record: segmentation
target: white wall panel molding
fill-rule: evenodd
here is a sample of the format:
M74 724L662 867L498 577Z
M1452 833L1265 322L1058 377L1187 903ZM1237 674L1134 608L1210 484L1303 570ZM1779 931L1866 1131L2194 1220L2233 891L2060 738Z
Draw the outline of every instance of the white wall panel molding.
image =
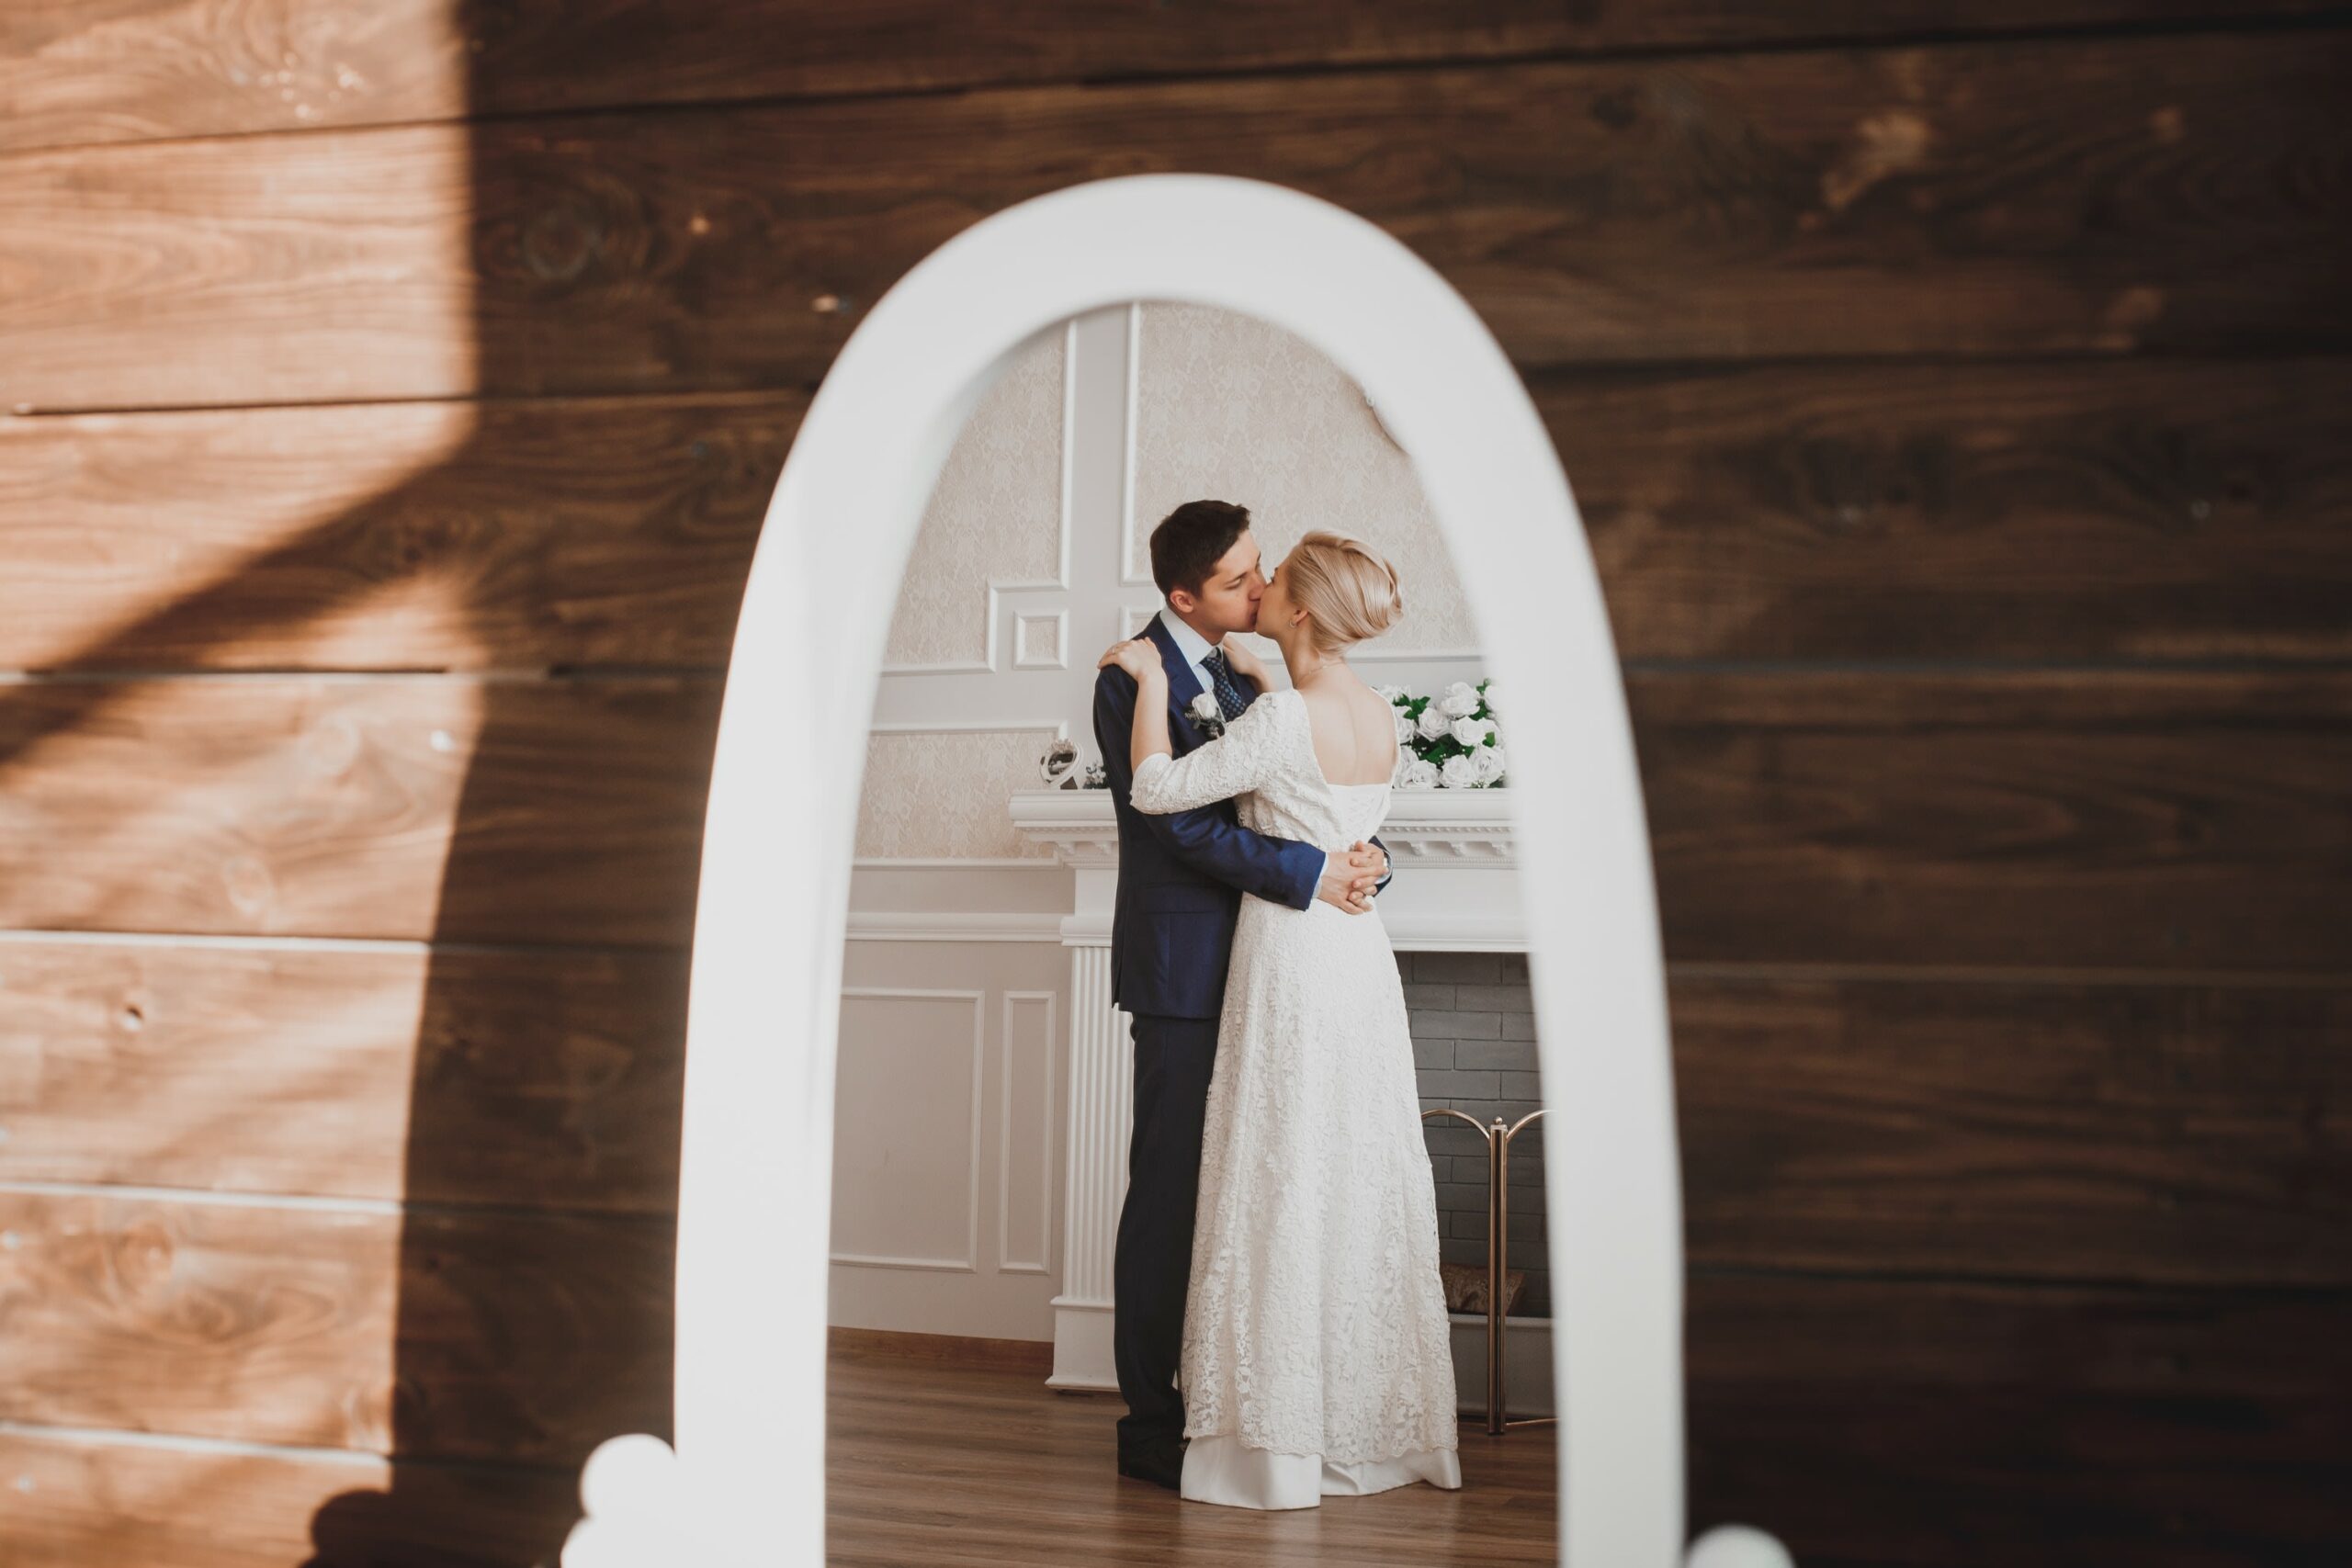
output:
M874 734L949 734L1037 733L1066 739L1069 726L1058 717L1006 718L977 717L961 718L876 720L869 727Z
M918 912L852 910L846 936L852 942L995 942L1060 943L1060 919L1057 915L1014 912Z
M1077 325L1071 321L1040 333L1014 355L1001 380L979 398L927 504L924 524L908 562L882 670L884 680L907 676L985 674L1001 668L1006 623L1015 599L1042 594L1066 598L1070 583L1072 423L1076 389L1069 354ZM916 657L910 650L947 647L959 595L979 592L984 626L978 649L965 657ZM1020 527L1042 510L1050 486L1054 534L1042 553ZM993 570L1011 561L1035 567L1030 571ZM1044 412L1055 410L1049 432Z
M838 1132L831 1262L861 1267L969 1274L978 1269L987 992L978 989L856 986L843 987L836 1107ZM949 1192L937 1143L945 1122L920 1121L922 1111L936 1109L931 1100L903 1100L897 1091L911 1081L932 1087L951 1080L922 1055L941 1055L963 1046L969 1103L955 1119L967 1136L960 1191ZM872 1034L853 1045L854 1004L908 1002L960 1004L961 1019L951 1010L951 1034L923 1042L904 1042L895 1055ZM937 1213L951 1202L963 1216L963 1254L868 1250L856 1245L859 1234L913 1214Z
M962 1253L969 1211L964 1176L966 1003L845 1000L837 1089L835 1188L851 1179L861 1141L910 1115L944 1145L927 1173L919 1161L893 1160L890 1179L871 1189L876 1202L919 1206L915 1213L842 1229L828 1272L826 1321L844 1326L1037 1341L1052 1338L1061 1229L1062 1147L1067 1083L1068 956L1047 919L1042 942L969 941L951 924L924 940L904 927L881 940L848 942L842 952L843 995L945 992L980 996L983 1028L976 1268L922 1267ZM862 1028L871 1028L876 1009L911 1010L911 1020L892 1024L927 1047L898 1054L930 1076L879 1084L859 1079L859 1070L891 1070L890 1058L854 1061ZM1015 903L1035 902L1039 878L1033 864L1027 875L950 874L949 897L970 901L993 886Z
M1136 475L1141 389L1140 378L1143 304L1131 301L1125 309L1120 389L1120 471L1122 483L1118 518L1120 543L1120 585L1157 587L1145 545L1148 536L1136 516Z
M1054 1134L1056 1023L1059 995L1052 990L1007 990L1001 994L998 1149L997 1268L1001 1273L1046 1275L1051 1269L1057 1145ZM1023 1214L1019 1229L1034 1258L1013 1257L1015 1168L1033 1164L1035 1174L1023 1184L1023 1203L1034 1194L1035 1213ZM1015 1138L1015 1105L1027 1107L1029 1137ZM1032 1019L1026 1028L1016 1024L1017 1012ZM1028 1072L1016 1072L1025 1054L1030 1059Z
M1064 607L1053 611L1015 612L1013 667L1023 670L1068 670L1069 657L1068 608Z

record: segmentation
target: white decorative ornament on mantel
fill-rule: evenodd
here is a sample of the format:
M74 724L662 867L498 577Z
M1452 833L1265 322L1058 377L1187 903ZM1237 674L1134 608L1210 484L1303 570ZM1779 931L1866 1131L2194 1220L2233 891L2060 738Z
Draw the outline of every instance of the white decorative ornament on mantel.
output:
M1475 861L1500 869L1515 869L1517 858L1509 789L1474 790L1398 790L1392 793L1389 817L1378 833L1395 865L1412 861Z
M1385 919L1404 919L1409 883L1496 874L1476 863L1499 829L1528 871L1514 916L1528 958L1550 1119L1544 1170L1555 1275L1554 1325L1560 1548L1577 1568L1670 1568L1684 1562L1681 1222L1663 960L1644 806L1621 671L1591 553L1546 429L1508 356L1456 289L1394 235L1331 203L1265 182L1205 175L1145 175L1089 182L1016 204L968 227L903 275L850 334L812 401L785 466L745 582L713 756L691 964L676 1246L673 1463L645 1435L615 1438L588 1461L589 1517L565 1546L564 1568L772 1568L825 1562L827 1308L836 1056L859 768L808 765L805 736L857 734L871 716L900 578L943 465L974 405L1035 333L1134 299L1189 301L1255 317L1307 342L1358 381L1404 449L1448 542L1491 670L1511 689L1511 821L1435 825L1400 873ZM1109 1019L1106 947L1103 965L1080 975L1072 1010ZM1074 1307L1109 1289L1069 1261L1062 1285ZM1125 1052L1110 1052L1095 1100L1117 1100ZM1062 822L1076 856L1106 842ZM1111 1201L1096 1190L1069 1194L1071 1208Z

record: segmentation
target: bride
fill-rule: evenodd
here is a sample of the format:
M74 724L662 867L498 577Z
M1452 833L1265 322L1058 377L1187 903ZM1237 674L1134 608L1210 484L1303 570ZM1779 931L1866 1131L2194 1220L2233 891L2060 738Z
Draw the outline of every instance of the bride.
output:
M1418 1481L1459 1488L1454 1374L1438 1260L1437 1220L1400 976L1382 921L1317 903L1302 910L1245 894L1234 942L1207 1102L1180 1373L1185 1412L1182 1497L1261 1509L1316 1506L1323 1495L1371 1494ZM1338 851L1372 837L1385 817L1399 754L1394 708L1346 664L1346 649L1393 626L1402 609L1395 570L1358 540L1315 531L1280 563L1261 601L1256 630L1279 643L1293 686L1276 691L1238 638L1226 642L1228 660L1266 691L1218 737L1178 760L1170 756L1166 670L1148 638L1118 643L1102 657L1135 676L1132 805L1162 815L1234 797L1244 827Z

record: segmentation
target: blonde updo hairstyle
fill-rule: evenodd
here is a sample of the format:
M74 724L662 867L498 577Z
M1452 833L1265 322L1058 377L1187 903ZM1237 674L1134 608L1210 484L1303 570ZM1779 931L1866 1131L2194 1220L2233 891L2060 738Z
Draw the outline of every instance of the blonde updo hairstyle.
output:
M1289 570L1288 593L1293 602L1309 613L1313 644L1320 652L1332 653L1385 632L1402 616L1404 606L1395 568L1361 540L1330 531L1317 530L1306 534L1285 560Z

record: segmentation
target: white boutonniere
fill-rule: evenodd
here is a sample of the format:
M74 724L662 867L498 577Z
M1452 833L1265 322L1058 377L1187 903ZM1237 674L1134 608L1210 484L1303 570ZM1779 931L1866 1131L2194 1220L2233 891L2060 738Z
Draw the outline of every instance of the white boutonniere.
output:
M1225 729L1225 722L1221 708L1213 694L1204 692L1195 698L1187 710L1188 716L1209 739L1216 739Z

